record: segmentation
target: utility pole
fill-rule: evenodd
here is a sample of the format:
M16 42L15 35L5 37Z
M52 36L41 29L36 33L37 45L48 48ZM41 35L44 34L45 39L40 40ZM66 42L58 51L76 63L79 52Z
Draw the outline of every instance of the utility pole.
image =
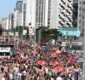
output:
M39 42L38 43L40 47L41 43L41 30L40 28L38 33L39 35Z
M34 34L35 32L34 37L34 41L35 47L34 48L36 51L36 27L35 25Z
M32 32L31 32L33 28L32 28L30 24L29 29L29 30L30 42L32 42Z
M22 34L21 37L23 41L23 28L24 24L22 27Z

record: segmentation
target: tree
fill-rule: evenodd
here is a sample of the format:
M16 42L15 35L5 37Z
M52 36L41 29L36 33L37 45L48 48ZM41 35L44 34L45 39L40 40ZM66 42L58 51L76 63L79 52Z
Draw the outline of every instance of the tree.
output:
M43 27L45 26L41 27L40 27L36 30L37 40L38 42L38 37L39 33L38 33L41 28L41 43L44 41L48 41L52 39L56 39L54 40L56 41L60 33L57 29L50 29L47 27Z
M0 37L2 34L3 30L1 26L1 23L0 25Z
M47 40L47 38L48 34L47 36L48 27L44 26L42 26L36 29L36 41L39 41L39 32L41 29L41 42L42 44L43 40Z
M49 29L50 37L50 39L55 39L55 46L56 44L56 39L57 41L60 33L57 29Z
M23 34L23 30L26 29L27 31L27 33L25 37L28 38L28 34L29 30L28 27L18 26L14 29L14 30L19 33L19 35L21 38Z

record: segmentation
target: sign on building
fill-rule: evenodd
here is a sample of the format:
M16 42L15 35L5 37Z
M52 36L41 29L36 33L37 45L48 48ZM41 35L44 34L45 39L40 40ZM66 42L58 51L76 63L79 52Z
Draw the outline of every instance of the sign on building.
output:
M27 34L27 30L25 28L23 31L23 35L26 35Z

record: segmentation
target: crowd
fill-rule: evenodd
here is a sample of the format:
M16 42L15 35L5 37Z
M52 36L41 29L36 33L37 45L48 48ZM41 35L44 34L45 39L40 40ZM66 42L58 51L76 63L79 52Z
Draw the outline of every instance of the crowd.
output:
M21 41L17 41L14 43L18 45L15 45L16 52L15 53L10 59L4 58L6 59L1 60L2 63L0 65L1 74L3 74L3 75L2 79L0 79L1 80L82 80L82 67L83 61L81 60L83 60L82 56L83 58L83 53L77 53L75 52L74 54L70 52L64 52L60 50L58 50L60 49L56 46L49 45L47 42L46 46L38 46L36 43L34 47L30 42L25 40L23 41L19 40Z

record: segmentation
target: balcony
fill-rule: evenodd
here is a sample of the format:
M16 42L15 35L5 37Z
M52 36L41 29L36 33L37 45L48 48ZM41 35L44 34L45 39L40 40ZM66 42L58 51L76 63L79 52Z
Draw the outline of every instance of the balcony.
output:
M60 13L64 15L62 16L65 16L64 12L62 12Z
M65 22L64 18L62 18L59 14L59 18L64 22Z
M61 1L65 6L66 3L62 0Z
M66 23L70 28L71 26L69 23Z
M67 13L71 14L71 12L70 12L67 10L66 9Z
M59 22L59 23L63 28L64 24L60 21Z
M63 5L59 4L64 11L65 7Z
M68 2L71 2L71 0L68 0Z
M66 16L71 23L72 21L67 14Z

